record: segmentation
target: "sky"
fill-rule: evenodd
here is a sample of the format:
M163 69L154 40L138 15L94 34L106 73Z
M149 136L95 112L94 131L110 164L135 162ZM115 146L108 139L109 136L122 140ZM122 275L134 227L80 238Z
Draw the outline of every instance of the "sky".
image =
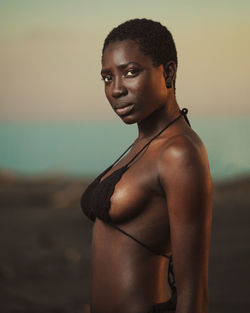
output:
M250 116L250 84L250 34L250 1L238 0L185 1L159 0L152 1L142 0L113 1L43 0L0 0L0 122L63 122L106 121L119 119L115 115L105 97L103 84L100 74L101 64L100 60L103 41L112 28L131 18L149 18L160 22L170 30L175 40L178 56L178 68L176 86L177 101L180 107L187 107L193 116Z

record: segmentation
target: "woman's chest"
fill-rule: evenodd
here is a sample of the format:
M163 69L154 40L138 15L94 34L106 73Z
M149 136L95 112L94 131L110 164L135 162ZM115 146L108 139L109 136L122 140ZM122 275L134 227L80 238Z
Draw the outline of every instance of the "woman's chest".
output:
M115 186L114 191L110 199L110 203L109 214L112 220L118 222L126 222L136 217L146 209L149 204L152 200L153 195L152 191L150 187L153 183L153 180L150 174L145 171L139 173L138 171L127 171L122 177Z
M141 162L140 164L136 164L126 170L121 174L116 175L116 170L111 174L106 176L101 182L100 187L107 188L106 194L111 194L108 203L108 207L109 215L112 221L118 223L126 223L134 219L150 208L155 205L158 200L162 202L163 198L160 194L160 189L158 182L156 168L148 162ZM114 178L110 179L113 174Z
M165 199L159 183L158 174L155 158L152 158L152 155L149 154L137 160L128 167L125 158L122 163L126 165L118 164L107 169L101 174L97 178L93 183L88 186L82 198L82 207L84 212L93 220L97 217L106 222L125 223L135 218L151 207L153 207L153 202L158 208L160 204L155 202L159 201L161 202Z

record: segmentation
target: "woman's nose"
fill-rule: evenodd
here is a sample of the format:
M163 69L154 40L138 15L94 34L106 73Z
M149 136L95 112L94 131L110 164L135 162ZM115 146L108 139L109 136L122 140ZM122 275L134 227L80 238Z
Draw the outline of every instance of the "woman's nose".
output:
M123 83L122 78L120 77L116 77L118 78L114 78L112 86L112 95L114 98L118 98L119 97L126 94L127 92L127 90Z

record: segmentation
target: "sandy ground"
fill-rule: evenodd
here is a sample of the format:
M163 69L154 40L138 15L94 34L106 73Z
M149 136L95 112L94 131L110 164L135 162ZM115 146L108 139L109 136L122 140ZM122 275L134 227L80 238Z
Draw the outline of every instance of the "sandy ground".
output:
M83 179L73 179L57 176L30 178L21 177L3 170L0 174L0 313L84 313L89 300L89 281L91 232L92 224L81 212L79 200L87 182ZM210 292L210 313L245 313L250 312L250 276L249 272L250 262L250 229L249 225L250 207L250 177L243 178L222 183L214 183L213 223L211 244L209 286Z

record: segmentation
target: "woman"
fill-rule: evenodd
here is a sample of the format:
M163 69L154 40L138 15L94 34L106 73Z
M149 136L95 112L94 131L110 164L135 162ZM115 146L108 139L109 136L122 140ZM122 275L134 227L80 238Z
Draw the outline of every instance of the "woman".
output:
M134 19L126 22L113 29L104 41L101 76L104 81L106 96L116 114L127 124L138 123L138 137L128 149L108 168L89 185L82 196L81 203L84 212L93 222L91 293L91 313L144 313L151 312L204 313L208 312L208 266L211 219L211 179L206 151L200 138L192 129L186 116L187 109L180 110L175 97L175 83L177 63L176 49L172 36L166 27L157 22L145 19Z

